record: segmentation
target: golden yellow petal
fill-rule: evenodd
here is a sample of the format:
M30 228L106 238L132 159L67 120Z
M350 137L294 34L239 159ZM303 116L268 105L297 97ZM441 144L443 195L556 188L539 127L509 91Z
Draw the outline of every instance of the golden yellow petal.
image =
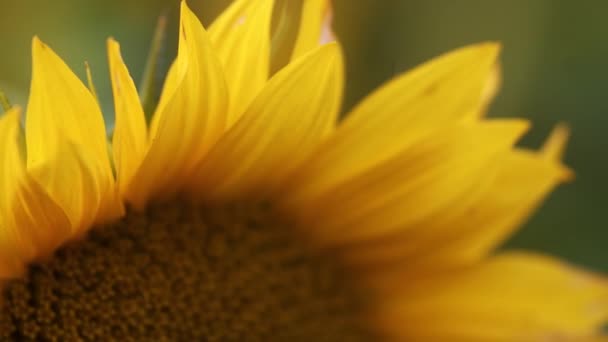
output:
M528 127L527 122L520 120L498 120L456 125L420 140L393 158L348 181L342 183L318 197L302 201L294 196L284 204L288 211L296 213L308 226L315 227L314 231L324 243L341 244L365 241L426 228L423 222L437 220L449 214L452 207L478 190L480 177L498 154L510 148Z
M46 192L33 178L25 173L19 182L19 186L11 203L9 225L17 227L26 238L30 240L34 249L34 253L25 260L27 264L32 261L40 261L50 257L61 244L69 240L77 237L72 231L70 222L64 211L50 198Z
M485 256L500 244L522 225L525 220L535 211L545 198L557 185L569 179L571 173L569 169L558 163L540 160L539 154L523 151L516 151L504 157L496 177L475 202L462 208L459 215L452 217L443 224L443 231L447 233L431 242L436 247L432 257L428 255L418 257L422 264L443 262L448 263L463 263L476 261Z
M33 174L49 195L66 213L76 230L82 229L92 222L114 219L123 213L123 208L118 195L109 161L105 127L100 110L93 96L86 87L54 52L37 38L33 39L33 70L30 97L26 119L27 169L34 170ZM94 183L97 191L93 193L86 192L74 197L73 183ZM79 159L85 163L79 156L86 156L86 163L77 167L78 171L65 166L55 158ZM69 151L62 150L69 145ZM66 156L72 154L77 156Z
M102 181L96 176L97 170L93 169L97 161L91 157L83 154L73 143L64 142L58 146L58 152L52 158L52 163L42 164L29 168L28 172L63 210L70 220L72 227L71 235L78 236L82 234L98 220L95 214L105 209L102 202L106 190ZM113 204L118 205L120 200L116 197ZM110 220L108 215L104 220Z
M382 87L358 105L330 139L316 150L313 156L293 179L285 191L302 198L311 198L391 157L432 131L458 122L476 119L471 115L485 106L486 99L483 95L483 91L495 65L499 47L493 43L484 43L463 48L437 58L401 76Z
M178 56L168 76L151 128L147 153L128 190L127 197L136 208L142 208L151 196L162 197L170 195L179 190L180 182L186 179L196 164L202 159L209 149L226 130L228 95L221 64L215 53L207 33L200 22L183 1L181 11L180 38Z
M0 278L11 278L20 276L29 262L50 255L59 244L69 237L71 226L63 211L52 201L40 186L27 175L22 154L22 141L20 123L20 109L16 108L10 110L0 118L0 164L6 167L0 168L0 187L2 191L0 202Z
M199 183L192 188L206 198L229 198L235 196L246 196L250 191L260 195L270 192L291 172L334 127L341 102L343 82L343 65L341 52L338 44L332 43L318 49L284 68L274 76L248 109L241 119L218 143L203 162L194 179Z
M24 262L35 253L33 244L30 238L23 233L17 226L12 225L11 214L11 207L13 202L13 198L20 181L19 173L24 169L24 165L18 144L18 135L20 116L20 108L14 107L4 114L0 119L0 166L0 187L2 190L0 197L0 278L8 278L20 275L24 270Z
M419 274L415 277L394 278L391 289L386 289L374 318L378 327L394 337L411 341L576 341L599 336L601 326L608 321L608 280L586 273L548 257L512 252L497 256L471 267L438 274Z
M208 30L216 52L223 64L230 95L230 104L228 121L229 125L235 122L263 87L269 78L270 56L270 25L274 0L261 0L257 1L245 0L237 0L215 20Z
M333 34L331 30L331 21L332 11L330 2L327 0L304 0L302 6L302 11L299 32L295 44L292 59L295 59L307 53L320 45L334 40Z
M480 107L476 108L473 108L471 113L469 115L472 117L481 117L485 115L489 106L494 99L500 89L502 81L502 76L501 65L497 62L491 70L491 71L482 90Z
M118 187L121 195L126 194L127 188L145 156L147 145L147 130L144 112L135 85L121 56L119 43L110 38L107 43L108 47L108 56L115 107L115 126L112 147Z
M456 265L464 265L479 261L514 232L534 211L546 196L560 183L570 178L570 171L560 163L553 160L548 160L538 153L521 150L512 150L498 156L492 167L488 167L478 178L477 186L478 190L468 192L459 200L455 201L439 216L415 223L418 229L402 227L402 232L397 232L390 237L375 241L370 241L364 245L347 252L347 257L351 262L362 265L376 265L380 263L394 262L407 263L409 269L415 272L420 269L452 267Z

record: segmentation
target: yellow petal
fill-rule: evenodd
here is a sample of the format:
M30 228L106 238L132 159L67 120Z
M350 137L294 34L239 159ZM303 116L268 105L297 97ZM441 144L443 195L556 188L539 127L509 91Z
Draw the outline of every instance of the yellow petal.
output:
M22 141L20 123L20 109L14 108L5 114L0 120L0 165L6 166L0 169L0 187L2 191L2 196L0 200L0 278L12 278L21 276L27 264L33 260L43 258L51 254L58 245L66 240L69 236L71 226L63 211L54 203L37 183L27 175L22 154Z
M227 107L227 91L221 64L214 52L207 33L200 22L183 1L181 11L180 38L178 56L168 76L150 131L148 151L128 190L127 198L137 208L142 208L150 197L161 197L170 195L178 190L180 181L186 179L196 164L202 159L209 149L225 131L227 123L226 111Z
M9 278L21 275L24 270L24 266L27 259L32 257L35 252L33 244L30 237L26 236L22 230L12 224L11 213L13 199L19 185L17 182L21 180L18 176L20 172L24 169L24 165L18 144L20 108L14 107L6 112L0 119L0 166L0 187L2 190L0 200L0 278Z
M228 9L223 12L209 28L209 34L212 40L215 50L223 64L230 94L230 103L228 124L234 123L264 86L269 76L270 58L270 28L272 11L274 0L261 0L257 1L245 0L236 0Z
M32 261L41 261L51 256L59 246L69 240L79 237L73 234L70 222L64 211L51 199L45 191L33 178L25 173L19 182L19 186L12 201L10 210L11 214L9 221L11 225L18 228L24 236L30 239L35 252L25 260L27 265Z
M52 157L53 162L28 168L28 172L33 178L65 212L72 225L72 235L80 236L95 223L99 221L94 214L105 209L102 200L104 196L104 184L96 177L97 171L93 168L97 161L91 157L85 155L72 143L65 142L58 146L58 153ZM104 221L116 219L122 212L114 217L109 216L103 217ZM106 205L116 205L121 202L116 197L113 202Z
M480 107L472 109L471 117L477 117L482 116L486 114L488 108L493 100L500 89L502 81L502 74L501 67L500 63L496 63L489 74L485 85L482 90L481 103Z
M291 61L300 57L322 45L335 41L335 37L332 30L332 9L329 0L278 0L275 5L274 12L274 21L272 31L271 62L271 73L273 74L285 66Z
M341 244L380 238L417 229L420 222L438 220L444 215L449 215L452 206L475 192L479 186L479 177L484 174L496 155L510 148L528 127L527 122L518 120L497 120L480 123L454 126L423 139L393 158L309 201L290 200L284 203L286 210L293 212L326 243Z
M117 194L109 161L105 127L100 110L92 94L53 51L35 37L33 43L33 71L30 96L26 121L27 163L28 170L38 170L33 173L37 180L66 213L76 230L82 229L93 222L113 219L123 214L123 208ZM65 167L55 159L59 156L72 154L86 157L86 162L77 173L70 173L70 167ZM86 192L81 194L80 203L76 202L72 185L79 182L94 183L97 190L92 193ZM70 151L61 150L70 145Z
M381 263L394 262L406 263L413 272L419 269L454 267L456 265L466 265L479 261L514 232L535 210L546 196L560 183L570 178L570 171L558 162L543 158L540 154L522 150L513 150L500 155L496 158L495 167L488 168L486 172L478 177L477 187L479 191L467 193L461 200L454 201L451 206L438 217L417 223L418 229L402 228L403 232L398 232L387 238L368 243L347 253L347 257L350 261L360 265L377 265Z
M295 59L305 54L319 46L335 40L331 27L332 9L329 0L304 0L302 6L302 11L299 32L295 44L292 58Z
M585 273L548 257L519 253L506 253L492 258L472 267L439 274L420 274L415 277L394 278L392 288L385 293L375 317L377 326L397 338L414 341L574 341L599 336L602 325L608 321L608 280Z
M570 170L558 163L542 161L538 154L524 151L516 151L505 157L493 182L487 187L482 195L471 205L463 207L460 213L443 224L443 230L446 234L442 236L436 235L431 244L437 247L430 257L428 252L417 256L423 265L429 263L459 263L474 262L485 256L510 236L538 207L549 193L559 184L569 179L571 174Z
M228 198L239 195L244 196L249 192L268 193L290 173L333 128L341 102L343 79L342 55L337 44L328 44L284 68L272 78L262 92L253 102L239 122L220 140L204 161L195 178L199 183L193 188L207 198Z
M472 120L470 114L479 110L484 106L486 101L482 93L496 62L499 47L491 42L463 48L435 59L401 76L381 88L358 105L330 139L316 150L313 156L293 178L286 190L292 197L311 198L393 156L417 140L435 130L463 120Z
M115 126L112 145L118 185L121 195L125 194L130 183L145 154L147 145L147 128L144 114L135 85L121 56L119 44L112 39L108 39L108 55L115 107Z

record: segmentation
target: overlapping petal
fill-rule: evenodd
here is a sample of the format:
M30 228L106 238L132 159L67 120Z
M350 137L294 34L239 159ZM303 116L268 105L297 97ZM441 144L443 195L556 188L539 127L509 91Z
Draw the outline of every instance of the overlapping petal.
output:
M275 6L272 31L271 58L271 73L275 73L289 63L322 45L329 43L335 40L331 26L332 22L332 12L331 5L329 0L277 0Z
M341 102L343 82L343 65L341 52L337 44L328 44L294 62L274 76L248 109L242 118L218 143L204 160L194 178L196 183L194 190L202 197L207 199L218 198L224 199L239 196L247 196L253 192L259 196L273 190L333 129Z
M56 205L42 188L28 175L23 154L24 150L20 124L20 109L14 108L0 117L0 166L0 188L2 189L0 201L0 278L12 278L20 276L29 262L49 256L55 248L71 237L71 225L63 210Z
M527 122L518 120L496 121L456 125L420 140L393 158L315 198L309 203L287 203L287 210L297 213L298 217L313 229L319 240L334 245L347 244L389 237L397 233L405 233L415 229L420 223L420 229L427 229L423 222L437 220L451 214L452 206L478 190L480 176L488 172L488 168L497 155L509 149L528 127Z
M314 155L285 188L291 200L304 203L335 186L339 183L365 171L379 163L392 157L405 148L434 130L461 121L472 120L477 117L471 114L480 111L487 103L487 96L484 92L495 65L499 47L492 42L462 48L437 58L401 76L381 88L358 105L332 137L319 147Z
M3 189L0 195L0 224L0 277L4 278L19 275L23 272L25 266L24 262L34 254L34 247L29 237L19 227L13 226L10 216L13 197L18 186L17 182L21 180L20 174L24 168L24 163L18 145L18 135L20 110L15 107L3 115L0 119L0 159L2 167L0 169L0 188Z
M207 31L182 1L178 57L168 73L160 101L149 129L135 87L114 40L107 42L116 115L113 149L117 181L112 172L103 119L94 96L55 53L35 37L33 44L33 74L24 145L17 108L0 117L0 279L22 276L28 263L50 256L62 243L83 236L89 228L102 221L116 219L124 213L123 198L136 209L144 209L148 201L162 201L184 192L199 200L217 203L232 200L267 199L297 220L319 247L331 248L357 269L360 280L377 293L369 320L390 338L418 341L599 341L598 330L608 318L608 280L576 270L547 257L518 253L488 257L492 250L520 225L555 186L572 175L560 162L569 131L560 126L539 153L512 147L528 126L524 120L481 120L499 84L496 43L484 43L455 50L395 79L366 99L336 128L344 81L342 53L337 43L321 46L331 12L328 0L302 1L301 17L289 64L270 79L270 31L273 0L236 0Z
M334 40L331 24L332 10L330 0L305 0L302 4L302 11L299 30L293 50L292 59L296 59L322 44L326 44Z
M38 39L33 39L33 73L26 122L27 167L35 178L51 197L65 212L76 231L86 229L93 223L117 218L124 212L116 190L108 153L105 127L100 110L94 97L84 85L55 53ZM72 184L79 184L83 187L74 188ZM63 165L64 160L68 165Z
M558 161L547 159L537 152L521 150L511 150L499 155L486 170L478 175L478 190L468 192L458 200L454 201L440 215L418 222L411 227L403 226L400 231L382 239L368 241L359 248L354 248L346 253L351 262L362 265L397 264L392 267L401 267L405 264L414 272L419 269L442 268L473 263L484 257L514 232L534 211L548 194L559 184L569 179L572 173Z
M142 208L151 197L164 198L178 191L183 181L225 131L227 126L227 113L228 95L221 63L215 53L208 35L200 22L183 1L181 9L180 38L178 56L168 75L158 107L150 129L148 149L141 165L135 175L127 193L128 201L136 208Z
M209 34L213 43L215 51L223 64L230 95L230 105L228 111L228 125L234 123L264 86L269 77L270 59L270 29L272 12L274 0L261 0L257 1L245 0L237 0L215 20L209 29Z
M108 39L108 56L115 107L115 126L112 147L118 187L121 195L125 195L130 184L145 155L147 146L147 127L143 108L139 98L137 90L120 53L120 45L112 39Z

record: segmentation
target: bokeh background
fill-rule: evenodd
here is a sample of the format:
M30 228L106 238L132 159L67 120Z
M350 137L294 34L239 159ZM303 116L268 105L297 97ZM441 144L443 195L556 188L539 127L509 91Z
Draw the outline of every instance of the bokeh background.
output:
M561 121L569 123L574 134L565 160L578 172L576 181L557 190L523 229L505 246L529 248L563 256L574 262L608 272L608 207L606 199L608 192L607 128L608 116L608 23L605 19L608 8L608 2L599 0L493 0L334 0L336 33L344 45L347 61L347 92L345 109L349 108L378 85L393 76L445 51L471 43L488 40L501 41L504 48L502 58L504 69L503 89L490 111L494 116L520 116L532 119L535 125L522 144L538 146L554 124ZM112 105L106 60L105 39L111 35L121 42L124 57L135 79L140 79L156 20L160 13L168 13L172 19L169 46L175 47L178 0L59 0L55 1L21 0L1 2L0 11L0 86L15 103L26 104L30 74L30 43L33 35L38 35L58 52L79 75L84 76L84 60L91 64L96 85L108 120L112 120ZM219 11L229 4L230 0L190 0L189 4L196 10L205 24L209 24Z

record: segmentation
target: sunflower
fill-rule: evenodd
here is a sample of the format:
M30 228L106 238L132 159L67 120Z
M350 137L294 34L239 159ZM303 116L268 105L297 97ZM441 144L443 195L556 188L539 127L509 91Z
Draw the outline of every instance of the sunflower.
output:
M182 2L178 55L167 75L154 115L148 123L137 90L121 57L118 42L109 39L108 52L115 105L115 129L110 145L96 97L49 47L34 37L31 92L23 130L18 107L9 108L0 119L0 214L0 274L3 288L0 333L3 340L107 340L130 341L264 340L549 341L588 341L601 339L601 328L608 317L608 281L600 276L583 272L552 258L527 252L492 252L558 184L573 177L560 160L569 132L559 126L539 152L514 146L529 124L523 119L489 119L482 117L498 83L497 43L483 43L454 50L394 79L361 102L343 121L339 117L344 76L341 49L322 28L329 9L324 0L307 0L295 21L284 20L272 29L273 0L236 0L206 31L193 13ZM296 38L283 45L270 40L270 31L292 29L296 23Z

